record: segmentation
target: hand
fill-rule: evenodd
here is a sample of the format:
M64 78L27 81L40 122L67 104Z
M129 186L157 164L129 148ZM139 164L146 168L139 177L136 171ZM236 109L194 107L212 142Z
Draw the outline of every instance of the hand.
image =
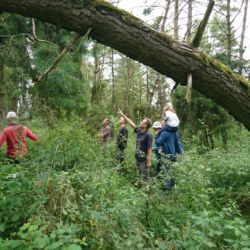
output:
M146 165L149 169L151 166L151 159L147 159Z
M118 114L123 116L124 115L120 108L119 107L117 112Z

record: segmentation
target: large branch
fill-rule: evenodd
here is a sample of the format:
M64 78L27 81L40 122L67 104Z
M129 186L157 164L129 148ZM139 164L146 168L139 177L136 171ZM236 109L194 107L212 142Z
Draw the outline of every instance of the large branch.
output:
M202 21L201 22L198 27L198 29L193 40L191 44L191 46L195 48L199 47L203 34L207 25L208 21L213 9L215 2L212 0L210 0L206 11Z
M250 130L250 83L238 75L232 72L229 68L198 50L176 41L164 34L156 31L146 25L140 20L126 12L116 8L106 2L99 0L13 0L0 0L0 10L20 14L27 16L34 17L47 22L58 25L66 29L81 33L86 33L90 26L92 30L90 36L99 42L109 46L140 62L153 68L159 72L175 80L176 82L185 83L189 72L193 77L192 82L193 88L202 93L216 102L223 107Z

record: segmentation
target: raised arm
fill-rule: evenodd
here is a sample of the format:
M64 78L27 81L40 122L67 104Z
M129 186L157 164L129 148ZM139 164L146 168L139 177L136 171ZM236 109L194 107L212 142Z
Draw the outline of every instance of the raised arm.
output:
M129 118L119 109L118 110L118 114L122 116L122 118L123 116L126 121L127 123L128 124L133 128L137 127L136 126L136 124Z

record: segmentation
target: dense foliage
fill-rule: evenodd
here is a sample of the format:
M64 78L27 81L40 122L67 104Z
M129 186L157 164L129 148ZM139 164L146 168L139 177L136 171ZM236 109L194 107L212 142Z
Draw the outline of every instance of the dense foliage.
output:
M22 123L28 122L28 126L39 135L39 142L28 142L29 155L18 164L9 161L1 148L0 155L0 250L41 249L49 250L112 249L128 250L199 249L225 249L250 250L250 134L224 110L212 101L192 89L191 105L185 102L187 88L178 84L177 89L172 93L174 82L170 79L112 49L89 39L79 38L48 75L38 82L38 78L53 64L58 56L67 47L74 36L72 32L38 20L0 12L0 118L6 117L8 110L17 111ZM175 180L175 188L170 192L165 192L163 188L166 178L163 171L161 178L156 178L156 162L154 158L151 184L142 184L135 170L133 130L129 130L129 139L125 160L125 171L121 174L116 159L116 148L114 137L105 156L103 152L102 144L96 135L104 118L110 118L112 128L117 122L117 112L118 106L137 123L145 116L161 121L162 110L167 102L173 102L181 122L180 133L185 152L172 166L171 178ZM243 5L249 1L216 1L215 7L202 39L200 49L249 79L250 66L243 56L247 45L244 39L243 19L240 37L237 23L243 12ZM174 36L180 42L190 43L205 11L205 1L166 0L162 1L144 1L140 9L144 19L156 29ZM6 124L6 120L0 119L1 130ZM124 1L109 1L116 5ZM159 15L158 9L165 10Z
M30 159L22 159L21 164L14 165L9 163L1 152L0 187L1 206L0 211L0 249L136 249L249 249L250 245L249 207L250 203L249 133L242 129L232 132L228 149L216 149L203 154L198 154L200 145L188 140L184 142L186 151L172 167L172 174L176 181L176 185L172 193L167 193L162 190L162 181L153 177L151 185L142 185L138 180L135 172L133 155L134 139L130 130L129 146L126 155L126 172L120 176L117 172L118 167L114 160L115 144L111 143L109 154L104 157L100 141L86 133L87 128L84 122L75 118L73 123L61 122L54 122L53 128L49 128L44 122L36 120L29 124L40 137L39 142L29 144ZM240 139L236 139L240 133Z

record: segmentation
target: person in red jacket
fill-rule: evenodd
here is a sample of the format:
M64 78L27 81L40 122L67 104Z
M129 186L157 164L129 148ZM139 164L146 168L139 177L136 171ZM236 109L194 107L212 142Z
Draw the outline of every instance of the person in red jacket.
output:
M17 122L17 117L16 113L11 111L7 115L8 127L4 128L0 136L0 149L4 143L5 142L6 142L7 148L7 156L11 158L15 158L27 154L25 137L26 138L27 137L34 141L38 141L38 136L35 134L25 126L19 125Z

